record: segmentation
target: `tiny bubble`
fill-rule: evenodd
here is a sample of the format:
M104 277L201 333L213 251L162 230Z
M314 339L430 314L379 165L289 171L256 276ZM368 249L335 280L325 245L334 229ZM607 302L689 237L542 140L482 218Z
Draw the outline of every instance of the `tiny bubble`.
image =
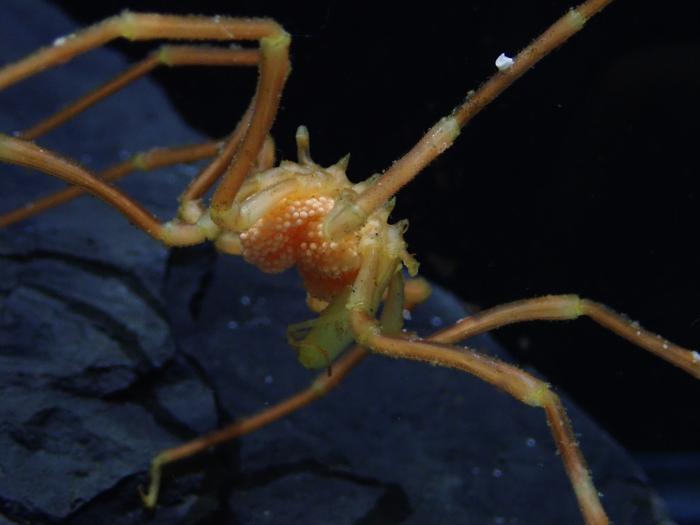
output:
M264 379L265 384L272 384L274 381L274 379L272 375L266 375Z
M431 326L434 327L438 327L442 326L443 322L441 318L438 316L433 316L430 321Z
M492 476L496 478L501 478L503 474L502 470L495 468L492 472Z
M239 326L238 322L234 320L231 320L227 322L227 328L231 330L236 330Z
M249 306L251 303L251 299L249 296L245 295L244 295L240 297L240 301L241 305L245 306Z
M529 448L531 448L535 447L536 443L536 441L534 438L530 437L531 438L527 438L526 442L526 446Z
M696 351L692 351L691 353L692 355L693 363L700 363L700 353L699 353Z

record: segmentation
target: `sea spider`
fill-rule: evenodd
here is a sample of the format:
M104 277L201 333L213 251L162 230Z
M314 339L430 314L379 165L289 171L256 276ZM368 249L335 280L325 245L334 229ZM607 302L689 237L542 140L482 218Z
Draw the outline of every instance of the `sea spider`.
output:
M298 347L303 363L313 367L328 366L353 337L380 352L460 367L467 354L441 347L430 349L419 340L385 339L365 314L373 314L400 261L412 270L414 265L400 237L403 227L388 227L384 203L396 188L372 198L356 202L348 184L339 178L343 163L328 171L332 178L299 183L307 179L289 174L318 167L308 158L307 136L303 130L298 133L301 169L288 164L286 168L245 182L242 188L249 201L234 201L235 190L217 190L222 204L217 207L217 196L211 221L196 202L185 203L181 210L182 221L162 228L116 194L111 200L147 231L168 244L189 244L211 237L223 251L240 252L266 270L278 270L280 260L309 261L304 270L312 308L321 310L326 302L340 301L329 307L322 316L333 328L332 339L328 340L330 330L313 331L324 324L314 323L292 330L291 338ZM554 428L560 421L560 444L569 464L588 523L601 523L605 521L592 488L585 488L587 476L578 468L572 438L566 436L566 424L555 400L544 385L501 363L493 363L491 369L498 377L506 369L508 379L500 385L523 401L547 407ZM66 166L63 172L56 157L47 156L24 140L4 138L0 153L7 162L42 167L46 171L69 178L73 168ZM614 323L615 317L594 305L569 297L544 299L536 303L552 310L525 315L536 318L571 318L587 312L607 324ZM424 142L425 148L442 150L450 145L457 133L457 126L479 102L478 93L456 114L441 121ZM285 34L270 22L259 22L265 40L271 64L271 86L281 85L286 74L282 65L274 65L278 50L286 46ZM630 338L668 357L671 344L653 337L645 338L643 331L623 323L616 327ZM224 18L207 19L202 22L217 27L233 24L226 30L259 29L256 22L239 22ZM679 352L673 361L697 376L696 354ZM384 307L386 328L396 323L401 304L396 297L392 307ZM331 379L319 379L333 382L342 378L345 364L353 362L351 357L332 366ZM578 12L571 12L558 26L578 29L582 21ZM341 262L328 261L333 254L316 257L314 250L324 248L345 254ZM153 471L156 480L160 464L182 454L183 449L160 456ZM348 206L331 211L339 218L335 223L326 217L333 204L346 201ZM57 40L53 49L69 49L77 39ZM270 210L277 210L279 204L281 215L267 226L264 222ZM402 164L415 172L424 162L411 160ZM320 278L312 271L327 263L329 272ZM375 188L388 187L387 181L383 179L366 185ZM504 79L525 60L519 59L515 65L497 78ZM151 505L155 502L155 484L145 501ZM124 15L116 24L126 23L131 32L131 19ZM292 249L288 250L284 232L291 232ZM273 107L275 96L261 103L263 108ZM251 158L256 155L264 136L261 132ZM352 236L359 231L359 238L349 241L340 234ZM108 197L109 190L96 188L96 192ZM255 242L262 236L267 239L261 248ZM433 352L421 358L413 351ZM393 288L397 297L401 287L396 281ZM83 183L92 184L91 179L79 175ZM335 326L338 322L345 323L338 334ZM582 8L583 13L595 3L587 3ZM324 219L304 221L310 215ZM257 161L268 166L265 155ZM365 186L355 186L358 193L364 192ZM388 173L400 173L400 165ZM236 234L221 233L226 227ZM491 380L499 384L500 378L491 376ZM363 355L361 349L349 356ZM489 372L482 370L479 374L489 377ZM208 439L201 448L213 444Z

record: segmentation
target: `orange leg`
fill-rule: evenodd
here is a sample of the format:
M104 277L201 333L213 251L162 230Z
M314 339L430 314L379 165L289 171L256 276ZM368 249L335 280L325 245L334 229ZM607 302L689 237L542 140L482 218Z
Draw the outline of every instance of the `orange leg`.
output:
M207 142L199 144L169 148L157 148L133 156L125 161L110 167L96 174L97 178L106 183L114 182L137 170L143 171L157 169L175 164L192 162L203 159L213 157L218 153L221 143L213 142ZM22 207L0 215L0 229L36 215L85 194L85 188L77 186L68 187L26 204Z
M237 438L259 429L284 417L306 406L325 395L340 384L345 377L368 355L368 350L361 346L355 346L333 364L329 370L323 372L305 389L272 406L244 419L235 422L225 427L173 448L167 449L158 454L152 461L150 469L150 482L147 491L140 490L144 507L154 508L158 499L162 469L166 465L198 454L214 446ZM386 332L394 334L401 331L403 308L410 309L426 300L432 291L424 279L410 279L394 293L390 293L385 304L380 322Z
M119 37L133 40L170 39L205 40L259 40L261 49L255 56L246 50L229 50L177 47L164 47L158 59L166 62L176 55L182 64L198 62L217 64L235 59L242 63L259 62L260 73L257 90L250 107L237 129L229 138L222 155L224 162L215 160L212 164L216 168L205 170L185 194L185 199L200 197L223 173L223 179L213 198L213 219L221 224L225 224L225 214L244 179L254 166L264 145L278 108L282 89L289 71L289 36L276 22L266 19L240 19L223 17L175 16L125 12L67 37L57 39L51 47L41 49L31 55L0 70L0 90L42 70L67 61L80 54ZM83 188L104 200L127 216L132 222L157 239L169 245L185 245L204 241L204 234L193 226L174 222L163 224L128 197L98 179L94 175L71 162L21 139L0 135L0 160L36 169ZM27 136L34 137L56 126L145 72L153 65L147 60L116 79L29 130Z
M179 66L253 66L258 65L260 58L260 52L255 49L232 49L194 46L182 46L164 45L144 59L109 81L50 116L37 123L30 128L17 134L17 137L27 140L34 140L70 120L74 117L141 77L149 73L158 66L174 67Z
M366 348L357 346L333 364L331 373L324 371L305 389L276 404L253 415L231 424L223 428L176 447L162 451L153 459L150 469L150 482L147 491L141 491L141 495L144 506L150 509L155 507L159 495L161 472L164 465L187 458L202 452L214 446L237 438L259 429L284 417L308 405L321 397L340 384L347 374L367 356L368 352Z
M495 307L465 318L432 336L431 340L442 343L452 343L466 339L472 336L518 322L542 320L571 320L583 316L587 316L602 326L642 348L678 367L700 380L700 353L686 349L640 327L638 323L633 322L602 304L573 295L553 295L509 303Z
M647 331L601 304L572 295L544 297L501 305L461 320L453 325L432 335L424 341L408 340L390 336L381 332L375 320L359 310L352 313L353 331L359 335L358 339L374 351L387 356L421 361L461 370L476 376L504 391L526 404L544 409L552 433L566 470L574 488L585 522L589 525L603 525L609 522L600 502L582 454L578 446L565 410L558 396L552 392L547 384L516 367L466 348L459 348L447 345L475 335L516 322L538 320L566 320L585 315L624 338L666 360L700 379L700 354L675 345Z
M429 337L425 340L411 340L382 334L377 322L365 312L356 310L351 313L352 328L362 343L375 352L389 357L414 360L464 371L479 378L508 393L525 404L543 409L567 473L572 483L586 525L608 525L609 521L592 481L584 458L579 448L568 417L559 397L551 391L548 384L514 366L466 348L455 347L435 342L440 339L439 335Z
M413 148L383 173L376 183L370 185L355 200L344 206L337 206L329 216L325 224L326 236L333 238L356 230L364 224L368 216L391 198L437 157L450 147L464 126L514 82L552 51L564 43L581 29L590 18L604 9L613 0L588 0L583 3L560 18L515 57L512 65L498 72L474 92L469 94L466 101L432 127Z

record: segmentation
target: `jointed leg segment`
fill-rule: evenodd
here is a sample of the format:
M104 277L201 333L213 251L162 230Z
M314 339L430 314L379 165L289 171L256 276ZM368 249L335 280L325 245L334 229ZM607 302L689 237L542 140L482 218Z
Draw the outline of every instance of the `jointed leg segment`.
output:
M443 343L452 343L464 340L475 335L518 322L546 320L572 320L585 315L597 323L638 346L654 354L700 379L700 354L677 345L640 327L638 323L633 322L604 305L575 295L551 295L532 299L518 301L501 305L467 317L434 335L433 340Z
M342 381L368 354L368 350L361 346L355 346L333 364L332 368L319 374L310 386L285 400L251 416L177 447L165 450L158 454L152 462L150 470L150 480L148 489L141 494L144 506L151 509L156 505L160 488L162 468L166 465L200 453L216 445L235 439L272 423L306 406L339 385ZM403 308L410 309L426 300L430 293L430 287L423 279L413 279L404 284L397 280L391 290L380 321L381 325L386 332L397 334L401 329Z
M604 9L613 0L587 0L564 15L517 55L512 66L495 74L477 90L469 95L463 104L455 108L451 114L443 118L425 134L415 146L383 173L377 183L370 186L358 196L356 200L334 210L325 223L326 235L332 237L355 231L364 224L368 216L391 198L437 157L450 147L466 124L501 93L542 59L583 28L584 24L592 17Z
M289 36L276 22L266 19L241 19L224 17L175 16L125 12L77 33L56 40L51 47L41 49L23 60L0 69L0 90L42 70L65 62L80 54L120 37L133 40L168 39L204 40L259 40L260 50L198 48L189 46L165 46L156 54L27 131L19 137L34 138L59 125L161 63L172 65L204 64L215 65L249 65L259 63L260 75L256 95L236 130L229 138L220 157L192 183L183 196L182 210L186 210L189 202L202 196L217 179L223 176L223 181L213 197L212 214L215 222L225 224L227 210L244 179L250 172L264 147L278 108L282 89L289 71ZM163 224L125 195L99 180L95 176L68 160L43 150L24 140L0 135L0 160L34 168L81 187L107 202L128 217L132 222L157 239L169 245L197 244L206 238L206 234L194 226L176 221Z

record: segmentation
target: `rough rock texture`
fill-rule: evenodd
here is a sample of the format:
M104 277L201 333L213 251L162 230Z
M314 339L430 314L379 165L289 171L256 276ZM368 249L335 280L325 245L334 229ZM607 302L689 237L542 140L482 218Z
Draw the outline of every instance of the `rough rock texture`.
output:
M456 372L379 358L368 359L334 394L284 421L167 471L159 510L150 518L141 510L137 492L153 453L275 402L304 386L312 376L297 364L285 341L285 325L308 318L298 277L291 273L271 277L207 247L167 252L98 201L87 197L0 233L0 524L148 523L519 524L580 523L575 500L540 411L523 406L479 381ZM157 88L147 81L142 83L40 141L96 169L139 149L199 139L181 123ZM621 448L574 407L567 405L611 517L616 524L664 524L664 511L641 473ZM120 57L107 49L80 59L72 68L49 72L0 94L0 130L9 131L25 127L91 85L124 67ZM70 20L48 6L16 0L6 3L0 22L0 62L4 63L74 29ZM123 185L145 205L165 218L173 212L175 197L194 172L181 166L165 173L139 174ZM2 211L58 185L47 177L1 165L0 190ZM433 298L416 312L410 328L425 332L466 314L456 299L437 289ZM493 355L505 354L484 336L471 344Z

